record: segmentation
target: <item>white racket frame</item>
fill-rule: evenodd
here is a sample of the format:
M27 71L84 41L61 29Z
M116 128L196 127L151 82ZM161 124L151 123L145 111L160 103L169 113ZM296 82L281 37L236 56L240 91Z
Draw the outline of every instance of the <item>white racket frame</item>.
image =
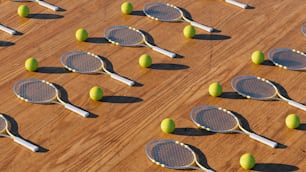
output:
M119 44L119 43L112 40L106 36L105 32L104 31L105 39L106 39L113 44L117 45L126 46L145 46L150 48L155 51L165 55L169 57L173 58L177 55L174 53L169 51L153 45L148 42L147 41L145 35L139 30L135 28L127 26L113 26L111 27L116 27L124 29L129 29L134 31L138 33L143 37L142 42L139 42L135 44L127 44L129 45ZM105 29L105 30L106 31L108 28Z
M198 162L196 154L189 146L181 142L173 140L154 140L150 142L149 142L146 147L146 153L148 158L154 163L162 167L172 169L176 169L180 170L185 169L193 169L208 172L214 172L213 170L205 168L205 167ZM157 161L151 157L149 156L148 149L148 145L153 142L163 142L161 143L169 142L177 144L183 147L192 153L193 157L193 161L188 165L180 167L175 166L171 167L161 163ZM194 166L192 165L195 164L199 167Z
M60 9L60 8L56 6L41 0L13 0L11 1L18 2L35 2L39 4L41 6L45 7L54 11L59 11Z
M175 9L180 13L180 17L174 20L171 20L173 21L177 21L186 22L190 24L191 25L206 31L208 32L212 32L214 29L214 28L207 26L191 20L184 16L184 14L182 10L176 6L168 3L156 2L152 2L150 3L154 3L158 4L157 3L168 6ZM166 20L161 20L155 17L150 15L151 14L146 13L145 9L143 7L143 13L144 11L145 15L152 19L159 21L164 21ZM171 22L172 21L167 21L167 22Z
M0 118L2 118L5 122L5 128L2 130L0 130L0 136L7 137L7 138L11 138L15 142L21 145L34 152L35 152L39 151L39 147L23 139L12 134L9 130L8 125L9 127L8 120L1 114L0 113Z
M199 128L204 129L208 131L219 133L239 133L248 135L251 138L267 145L273 148L276 148L278 144L278 143L275 142L263 137L249 131L248 131L242 127L238 118L230 111L220 107L212 106L200 106L193 108L190 114L190 116L192 120ZM226 113L235 119L236 123L236 124L232 129L226 130L215 130L200 124L194 119L192 114L193 114L199 109L204 109L202 108L209 109L217 109ZM239 130L236 129L238 128Z
M14 92L17 97L26 102L36 103L41 104L49 104L47 103L59 104L63 105L65 108L78 114L83 117L87 117L89 116L89 112L83 110L71 104L65 102L59 97L59 93L57 88L51 83L47 81L33 78L31 78L27 80L32 80L36 82L41 82L50 86L54 89L56 93L53 98L49 99L49 100L37 102L29 100L19 95L16 91L15 85L14 88ZM22 80L18 82L21 82L26 80Z
M233 82L231 84L233 89L239 94L244 97L249 98L247 99L264 100L275 100L287 102L288 104L300 109L306 111L306 106L302 104L295 101L289 99L285 97L280 94L278 89L273 83L266 79L261 77L255 76L238 76L240 77L251 78L255 78L262 81L267 83L272 86L275 90L275 94L269 97L263 98L255 98L250 96L243 93L242 93L233 86ZM234 78L231 80L233 81Z
M78 73L84 73L88 74L93 73L97 73L109 75L110 77L114 79L130 86L136 85L135 84L135 82L126 78L123 77L117 74L113 73L106 69L104 61L97 55L93 53L89 52L81 51L72 51L75 52L85 53L97 59L101 62L101 64L100 68L94 71L88 72L81 72L68 66L61 60L62 65L63 65L70 71Z

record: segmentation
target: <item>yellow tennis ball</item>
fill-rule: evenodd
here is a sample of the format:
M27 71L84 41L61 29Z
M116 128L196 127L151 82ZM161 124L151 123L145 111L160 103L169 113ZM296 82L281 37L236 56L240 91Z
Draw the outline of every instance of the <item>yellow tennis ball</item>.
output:
M140 56L139 61L139 65L142 67L146 68L151 66L152 64L152 60L151 56L147 54L144 54Z
M38 62L35 58L32 57L28 58L25 62L25 67L27 71L36 71L38 67Z
M175 129L175 123L172 119L168 118L167 118L163 120L162 119L161 126L161 130L165 133L172 133Z
M83 29L85 28L81 28L77 30L75 35L77 40L80 41L86 41L88 38L88 34L87 30Z
M294 114L289 114L286 118L285 122L287 127L291 129L294 129L299 127L300 125L300 119L298 115Z
M186 38L193 38L195 36L196 32L195 28L193 26L189 25L188 25L184 27L183 33Z
M254 51L251 56L252 62L255 64L259 64L263 63L264 59L264 53L260 51L256 50L258 51Z
M17 12L20 17L27 17L30 11L28 6L26 5L20 5L18 8Z
M91 88L89 94L91 99L97 101L101 100L103 97L104 93L102 89L102 88L99 87L99 86L95 86Z
M217 97L221 95L222 93L222 86L219 82L215 82L209 85L209 89L208 90L210 95L214 97Z
M121 4L121 12L124 14L129 14L133 11L133 7L132 3L128 2L125 2Z
M253 155L249 153L247 153L243 154L240 158L240 163L241 167L247 170L252 169L254 167L256 162L255 163L255 159Z

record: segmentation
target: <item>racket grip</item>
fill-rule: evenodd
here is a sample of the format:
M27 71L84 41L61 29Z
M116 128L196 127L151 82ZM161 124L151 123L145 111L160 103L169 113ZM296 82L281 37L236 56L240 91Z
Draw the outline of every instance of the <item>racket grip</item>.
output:
M7 27L6 27L2 25L0 25L0 30L4 31L12 35L16 34L16 31Z
M58 11L59 9L59 7L55 6L44 1L39 0L35 1L40 5L50 9L54 11Z
M248 6L247 4L241 3L234 0L226 0L224 1L230 4L235 5L242 8L246 9Z
M197 27L206 31L211 32L215 29L214 28L207 26L201 24L193 21L190 21L190 24L193 26Z
M111 78L112 78L117 80L130 86L132 86L136 83L135 82L125 78L113 73L110 74Z
M306 111L306 106L304 105L291 100L289 100L288 103L289 104L302 110Z
M153 50L165 55L169 57L173 58L177 55L175 53L168 51L164 49L160 48L156 46L152 46L152 48Z
M19 144L29 149L34 152L37 152L39 149L39 147L27 141L26 141L23 139L19 137L14 137L14 141Z
M65 107L66 108L84 117L90 116L89 115L89 113L88 112L83 110L68 103L67 103L64 105Z
M267 145L273 148L275 148L277 145L277 143L268 139L265 138L256 134L252 133L248 136L251 137L253 139L254 139Z

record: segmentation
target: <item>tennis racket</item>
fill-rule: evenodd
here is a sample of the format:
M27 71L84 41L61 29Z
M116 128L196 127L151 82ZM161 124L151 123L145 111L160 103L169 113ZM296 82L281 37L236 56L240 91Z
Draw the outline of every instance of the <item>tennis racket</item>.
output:
M237 76L232 79L231 84L232 88L239 94L247 98L249 98L259 100L278 100L287 102L288 104L303 110L306 111L306 106L289 99L281 95L278 90L276 86L271 82L270 81L260 77L252 76Z
M34 152L37 152L39 149L39 147L21 138L16 136L11 133L9 128L10 126L8 121L1 113L0 115L0 136L10 138L14 140L14 142L15 142L29 149Z
M13 0L11 1L18 2L35 2L42 6L52 10L55 11L61 10L60 9L60 8L54 5L53 5L41 0Z
M248 6L249 5L239 2L238 2L234 0L225 0L225 2L239 7L246 9Z
M275 148L277 145L277 143L267 139L254 133L252 133L243 128L240 123L238 118L231 112L225 109L219 107L211 106L199 106L194 108L193 108L191 113L190 114L192 120L199 128L204 129L208 131L220 133L237 133L246 134L251 138L263 143L271 147Z
M194 151L187 145L183 143L177 141L171 140L154 140L146 144L146 154L149 159L154 163L163 167L173 169L194 169L209 172L213 172L212 170L208 169L203 166L198 162L197 157ZM193 166L196 165L198 166Z
M305 35L303 36L306 36L306 24L303 24L301 28L301 32Z
M268 51L268 58L277 66L285 69L294 70L306 70L306 57L305 53L302 52L294 49L286 48L275 48Z
M17 31L16 31L1 24L0 25L0 30L1 30L10 34L13 35L17 33Z
M116 45L127 46L146 46L150 48L153 50L170 57L173 58L177 55L176 54L166 50L153 45L148 42L147 41L144 34L141 31L131 27L125 26L113 26L106 28L104 31L104 37L110 42Z
M51 103L64 105L64 107L84 117L90 116L89 115L89 113L72 105L68 103L66 103L62 100L60 98L59 92L57 88L51 83L47 81L33 78L29 78L31 79L27 79L21 80L15 83L14 88L14 92L18 98L19 98L24 101L34 103L47 104Z
M73 72L83 73L87 74L96 73L100 73L109 75L110 77L130 86L134 85L136 83L135 82L122 77L118 75L107 70L102 59L99 56L89 52L81 51L72 51L64 53L61 57L61 63L69 70Z
M214 30L212 27L206 26L191 20L185 17L183 11L177 7L173 5L168 3L156 2L152 2L144 5L143 10L143 11L145 14L147 16L152 19L160 21L173 22L178 22L176 21L182 22L186 22L190 23L190 25L197 27L206 31L211 32Z

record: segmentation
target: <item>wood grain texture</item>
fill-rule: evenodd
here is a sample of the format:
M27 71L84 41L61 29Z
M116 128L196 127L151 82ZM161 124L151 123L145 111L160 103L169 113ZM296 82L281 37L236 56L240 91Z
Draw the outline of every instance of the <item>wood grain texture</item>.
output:
M282 0L265 1L245 0L240 1L250 5L252 9L241 9L221 1L210 0L166 1L184 9L195 21L215 28L220 31L211 33L197 29L197 34L194 39L185 39L182 32L187 23L171 23L154 21L144 16L141 10L144 4L154 0L131 0L135 11L130 15L121 15L120 6L123 1L93 0L48 0L47 2L61 7L63 11L55 12L31 2L18 3L5 0L1 0L0 22L18 31L20 35L11 35L0 31L0 52L1 56L0 69L0 112L10 117L14 131L18 130L20 136L41 147L41 152L35 154L5 138L1 138L0 161L0 171L175 171L155 165L145 156L145 143L155 139L171 139L180 141L193 146L205 166L217 171L244 171L239 164L239 157L248 151L255 156L257 163L253 171L306 171L306 136L306 112L290 106L286 102L246 100L235 93L230 84L231 78L237 75L256 75L272 80L285 90L290 98L306 105L306 73L286 70L273 66L267 59L263 65L253 65L250 59L252 51L261 50L267 55L269 49L279 47L287 47L305 51L306 39L300 32L300 28L306 21L305 15L306 7L305 0L286 1ZM249 129L260 135L267 137L279 143L282 147L274 149L240 134L215 134L196 129L189 116L191 109L199 105L208 105L219 106L235 112ZM59 105L41 105L22 102L13 94L13 85L18 80L32 77L47 80L58 85L65 100L91 113L92 118L83 118ZM63 53L72 50L83 50L92 52L108 59L116 73L138 82L138 87L129 87L104 75L87 75L69 72L60 64L60 57ZM122 47L109 44L103 37L103 31L107 26L126 25L141 29L151 36L157 46L178 53L181 57L172 59L144 47ZM299 114L302 125L294 131L285 127L285 117L290 113ZM160 122L167 117L172 118L176 123L176 131L172 134L163 134L160 129ZM89 99L89 89L96 85L103 87L105 94L104 99L98 103ZM216 80L222 84L224 93L217 98L208 95L208 85ZM30 56L37 57L40 67L37 72L26 72L24 66L25 61ZM145 69L138 66L138 57L145 53L150 54L153 58L152 68ZM81 27L86 28L90 34L87 42L78 42L75 38L75 31ZM20 18L17 14L17 7L24 3L30 7L30 18Z

